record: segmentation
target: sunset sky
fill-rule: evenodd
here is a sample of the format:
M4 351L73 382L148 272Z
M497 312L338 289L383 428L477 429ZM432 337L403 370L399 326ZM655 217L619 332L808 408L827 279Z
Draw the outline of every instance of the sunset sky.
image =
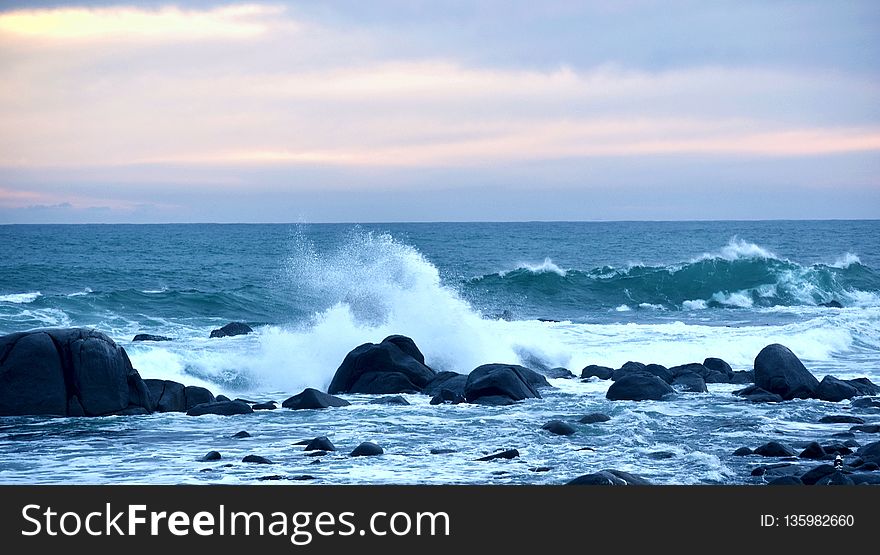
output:
M252 3L168 2L0 2L0 223L84 222L300 222L880 218L880 2L676 1L421 2L404 0Z

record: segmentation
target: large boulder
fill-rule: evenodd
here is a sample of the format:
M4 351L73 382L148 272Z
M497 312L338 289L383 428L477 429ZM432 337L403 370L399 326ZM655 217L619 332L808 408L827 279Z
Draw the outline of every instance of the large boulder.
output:
M581 376L582 379L587 379L593 377L603 380L607 380L612 378L614 371L614 369L608 367L596 365L589 365L582 369Z
M379 394L412 393L421 393L427 385L435 376L435 372L424 364L424 358L412 340L403 336L395 335L387 338L378 344L366 343L349 352L337 370L328 389L329 394L354 393Z
M200 416L209 414L227 416L242 414L250 414L254 412L250 405L241 401L218 401L203 403L195 406L187 410L186 414L190 416Z
M682 391L702 393L708 392L706 383L702 377L692 372L689 372L676 376L672 383L673 388Z
M339 407L351 405L348 401L320 391L312 388L307 388L302 392L289 398L282 403L282 407L294 410L313 409L323 409L331 407Z
M673 388L662 379L656 376L643 372L627 375L615 381L609 388L606 394L606 398L610 400L630 400L634 401L653 400L660 400L665 396L674 392Z
M533 372L521 366L501 364L488 364L477 367L469 374L465 387L465 399L471 403L496 404L505 404L504 399L508 402L514 402L529 398L541 398L540 394L530 381L530 377Z
M813 398L819 385L818 380L807 370L795 354L785 346L778 344L772 344L763 348L754 360L755 384L759 387L771 393L776 393L786 400L797 398Z
M644 372L646 369L646 365L640 362L628 361L619 368L614 371L611 377L612 381L616 381L628 375Z
M815 397L821 400L833 402L837 402L855 397L859 394L858 390L851 384L845 381L829 375L824 377L816 389L815 393Z
M703 366L712 371L718 372L727 376L728 380L732 380L734 376L734 372L729 364L721 358L710 357L703 360Z
M448 371L444 371L437 374L427 383L422 392L427 395L434 396L438 395L444 389L460 395L464 397L464 390L468 376L454 372Z
M876 441L865 445L861 447L856 451L856 455L860 457L867 462L873 462L880 463L880 441Z
M669 369L672 373L674 378L678 377L685 374L692 373L696 374L702 378L707 383L729 383L732 378L732 371L730 376L722 370L711 369L703 364L697 363L689 363L682 365L676 366Z
M210 391L204 388L196 386L185 386L181 383L170 380L146 379L145 383L155 404L155 412L185 412L199 404L210 403L221 399L216 399Z
M125 350L104 334L93 330L79 328L38 330L11 334L0 337L0 416L35 415L76 416L95 416L122 413L141 413L152 412L153 404L148 388L132 366Z
M865 377L846 380L843 381L856 388L859 396L868 396L880 394L880 386L878 386Z
M254 331L249 325L241 322L231 322L218 329L212 330L210 333L210 338L218 338L242 335L248 334Z

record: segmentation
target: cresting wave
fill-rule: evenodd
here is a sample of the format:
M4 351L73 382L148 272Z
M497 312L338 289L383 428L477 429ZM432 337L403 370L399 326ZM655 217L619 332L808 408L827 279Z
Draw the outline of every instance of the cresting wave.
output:
M814 306L835 301L845 306L868 307L880 306L880 274L862 263L856 255L847 253L833 263L806 265L778 257L760 246L734 238L716 253L708 253L687 262L658 266L634 265L626 268L604 267L582 270L573 269L561 270L547 258L541 266L522 265L515 270L483 275L467 281L464 285L466 289L477 290L484 294L528 297L532 303L557 304L561 302L572 307L606 308L610 310L625 310L635 308L685 310L712 308L732 308Z

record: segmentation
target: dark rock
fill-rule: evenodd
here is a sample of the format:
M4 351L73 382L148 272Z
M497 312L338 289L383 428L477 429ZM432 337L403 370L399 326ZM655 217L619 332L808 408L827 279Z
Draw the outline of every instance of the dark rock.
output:
M784 400L779 394L771 393L755 385L753 385L741 390L734 391L734 395L742 396L749 401L754 403L769 402L781 402Z
M844 381L831 376L825 376L819 384L815 392L815 397L821 400L833 402L837 402L857 396L858 392L856 388L850 384Z
M861 424L865 423L863 419L855 416L847 415L828 415L822 417L819 421L819 423L838 423Z
M208 389L196 386L187 386L184 388L184 392L186 411L198 405L202 404L215 402L215 397Z
M600 413L591 413L582 417L578 422L585 424L590 424L604 422L611 420L610 416Z
M735 371L731 377L730 383L743 385L748 384L754 383L754 371Z
M754 468L751 472L751 476L765 476L769 475L774 476L788 475L797 470L796 466L789 463L775 463L777 464L763 465Z
M873 471L880 470L880 464L879 464L875 462L867 462L862 465L859 469L861 471Z
M147 379L144 381L154 402L156 412L184 412L188 410L186 405L185 385L169 380Z
M693 373L703 377L707 376L710 372L710 370L702 364L698 363L690 363L686 364L674 366L668 369L673 374L673 379L681 375L689 373Z
M331 442L327 436L319 436L310 441L305 447L304 451L313 451L317 450L326 451L336 451L335 445Z
M813 468L802 475L801 479L805 485L814 485L821 479L835 472L834 466L827 464L823 464Z
M712 371L718 372L727 376L728 380L732 380L734 376L734 372L728 363L722 359L718 358L710 357L703 360L703 366Z
M351 457L364 456L376 456L381 455L385 452L380 446L375 443L367 441L369 442L364 442L357 446L350 454Z
M306 481L318 479L314 476L310 475L305 474L307 475L296 475L289 478L290 480L299 481Z
M384 394L409 393L421 393L435 375L434 371L423 364L424 358L411 340L402 336L390 336L378 344L366 343L349 352L337 370L328 389L330 394L351 393Z
M798 456L799 458L810 459L821 459L825 458L827 454L823 448L819 443L815 442L811 442Z
M799 477L791 475L785 475L773 479L768 481L767 485L780 485L784 486L791 485L805 485Z
M406 406L411 404L403 397L399 395L394 396L387 396L376 399L370 401L370 404L397 405Z
M869 443L859 448L856 452L857 455L867 461L880 462L880 440L875 442Z
M853 408L875 408L880 409L880 400L872 398L859 398L851 401L850 406Z
M843 308L843 306L839 301L835 300L830 300L832 301L821 303L819 305L820 307L833 308L839 309Z
M772 441L758 447L754 451L755 454L766 457L792 457L797 455L792 449L793 448L778 442Z
M754 365L755 375L755 385L771 393L776 393L786 400L797 398L813 398L819 385L818 380L807 370L795 354L786 347L779 344L772 344L763 348L755 359Z
M190 416L200 416L209 414L226 416L242 414L250 414L254 412L251 407L245 403L236 401L224 402L219 402L205 403L195 406L185 413Z
M468 402L496 403L501 400L518 401L528 398L541 398L540 392L529 382L529 374L535 374L522 366L499 364L488 364L477 367L469 374L465 387L465 397ZM489 398L501 398L500 400Z
M654 452L648 453L648 457L655 460L665 460L673 458L676 456L675 453L668 451L658 451Z
M545 318L541 317L543 318L537 318L537 322L538 321L546 323L558 323L561 321L555 319Z
M230 436L233 438L239 439L253 437L246 431L240 431Z
M212 330L210 334L210 338L218 338L242 335L248 334L254 331L251 327L244 323L240 322L231 322L218 329Z
M294 443L292 444L294 445L299 445L304 446L309 444L312 440L313 439L306 439L298 441Z
M854 438L855 436L856 435L851 432L847 431L848 432L839 432L831 434L831 437L842 438Z
M505 395L491 395L477 398L472 403L487 406L509 406L518 402Z
M243 398L237 398L233 401L242 402L251 405L258 403L255 401Z
M349 402L345 400L312 388L307 388L302 392L289 398L282 403L282 407L294 410L315 409L323 409L331 407L337 407L350 406Z
M645 371L660 378L666 382L671 384L674 379L672 372L664 366L657 364L649 364L645 366Z
M215 401L230 401L231 399L226 396L221 394L222 395L218 395L215 397Z
M643 373L625 376L615 381L609 388L606 394L606 398L610 400L629 400L633 401L654 400L660 400L665 396L675 392L671 386L661 379L652 375Z
M542 429L556 435L562 435L566 436L576 433L576 429L569 424L560 420L552 420L543 425Z
M747 456L753 454L753 452L750 448L746 447L742 447L737 449L733 452L734 457L735 456Z
M154 409L149 389L132 366L125 350L104 334L93 330L78 328L65 329L51 329L14 333L0 337L0 416L43 415L68 416L70 407L75 415L96 416L118 413L133 407L140 407L151 413ZM70 402L74 396L77 402Z
M220 453L217 451L210 451L200 460L206 462L219 460L222 458Z
M854 432L873 433L880 433L880 425L876 424L865 424L853 426L849 429Z
M538 467L531 467L530 466L529 471L537 473L549 472L554 468L552 467L544 466L540 466Z
M867 378L863 377L843 381L856 388L859 396L867 396L880 394L880 387L873 383Z
M110 413L111 415L122 416L132 416L147 415L151 413L141 406L130 406L124 409Z
M447 454L457 452L457 450L456 449L444 448L433 448L429 450L432 455L444 454Z
M650 485L650 482L636 475L621 471L615 470L603 470L597 473L582 475L568 482L567 485L632 485L636 486L643 485Z
M445 389L464 397L464 391L468 376L454 372L446 371L439 373L427 383L422 392L427 395L434 396L440 393L441 390Z
M845 456L849 455L853 453L852 449L848 446L844 444L840 443L833 443L831 444L823 445L822 448L826 454L831 455L838 455Z
M854 473L849 476L855 485L880 485L880 475L869 473L857 472L859 473Z
M266 476L262 476L257 478L257 480L262 481L278 481L286 479L284 476L280 475L268 475Z
M313 457L320 457L324 456L328 454L328 452L323 450L316 450L318 451L314 451L308 452L307 451L306 456Z
M855 482L847 475L839 471L836 471L818 480L815 485L855 485Z
M505 459L509 460L514 458L519 457L519 451L516 449L510 449L495 453L476 459L478 461L490 461L498 459Z
M851 449L856 449L862 446L861 445L860 443L852 439L849 439L843 443L843 445Z
M694 392L699 393L704 393L708 392L706 383L702 377L694 373L684 373L675 377L672 383L673 388L680 391Z
M559 367L551 368L542 371L541 374L548 378L554 379L558 379L563 378L568 379L575 378L575 376L572 372L565 368Z
M614 369L608 367L595 365L589 365L582 369L580 377L584 379L595 377L602 380L607 380L612 378L614 371Z
M133 337L132 342L146 341L171 341L172 339L164 336L147 334L138 334Z
M246 455L241 461L245 463L268 464L273 464L272 461L260 456L254 455Z
M552 387L547 380L544 375L525 367L519 366L520 371L524 378L534 389L547 388L552 388ZM506 367L511 365L502 365Z
M640 362L628 361L619 368L613 372L611 380L616 381L628 375L639 373L644 373L646 370L646 365Z
M440 390L440 392L433 397L430 402L431 405L447 404L458 404L466 402L466 399L460 394L444 388Z
M254 410L275 410L277 407L275 402L269 401L270 402L257 403L252 405L251 408Z

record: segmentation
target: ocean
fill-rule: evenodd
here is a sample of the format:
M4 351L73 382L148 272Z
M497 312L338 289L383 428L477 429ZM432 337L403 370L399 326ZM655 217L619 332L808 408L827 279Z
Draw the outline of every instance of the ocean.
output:
M517 363L534 369L564 367L577 374L589 363L617 368L629 360L672 366L720 356L736 370L751 369L755 355L770 342L788 346L819 379L828 374L843 378L867 377L880 384L880 221L746 221L740 222L585 222L349 224L0 225L0 334L47 327L90 327L104 332L125 348L142 377L171 379L234 397L281 401L309 386L325 390L343 358L353 347L399 333L413 338L434 370L466 373L484 363ZM410 406L371 405L369 395L346 395L351 407L318 411L259 411L253 415L190 417L179 413L93 418L0 417L0 483L257 483L268 475L326 484L558 484L585 473L611 468L632 472L660 484L763 483L750 471L764 461L731 455L736 448L776 440L798 446L849 428L816 423L822 415L845 413L849 404L807 400L755 405L731 394L742 385L710 384L708 394L681 393L666 401L614 402L604 399L609 382L557 378L543 395L508 407L429 405L427 395L406 395ZM572 421L589 412L605 412L612 420L601 424L576 424L577 434L560 438L540 429L552 418ZM307 457L294 442L326 434L340 450L321 458ZM210 340L210 331L232 321L248 322L256 333ZM384 446L383 456L350 458L345 454L366 439ZM518 448L520 458L482 463L475 459L501 448ZM238 462L249 453L273 460L271 468ZM169 342L132 342L139 332L167 336ZM198 461L209 450L221 451L223 465ZM856 434L856 441L871 442L871 434ZM231 438L244 429L251 438ZM454 451L433 456L437 447ZM844 308L821 306L834 301Z

